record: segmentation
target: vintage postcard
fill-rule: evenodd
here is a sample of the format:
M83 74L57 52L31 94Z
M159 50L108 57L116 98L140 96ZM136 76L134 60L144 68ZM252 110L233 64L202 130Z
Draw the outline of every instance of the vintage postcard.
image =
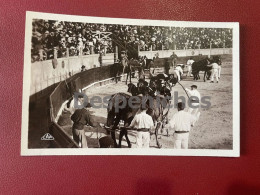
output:
M211 156L240 157L240 97L239 74L239 24L232 22L228 23L220 22L195 22L109 18L65 15L33 12L26 12L24 64L22 122L21 155L25 156L36 155L151 155L174 156Z

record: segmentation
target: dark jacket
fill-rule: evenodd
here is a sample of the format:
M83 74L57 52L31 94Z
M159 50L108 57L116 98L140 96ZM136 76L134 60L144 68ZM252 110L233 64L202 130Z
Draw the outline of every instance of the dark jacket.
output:
M77 109L71 117L71 119L74 123L73 125L73 129L77 129L80 130L84 129L84 125L96 126L93 121L92 117L90 113L86 108L81 108L83 109Z

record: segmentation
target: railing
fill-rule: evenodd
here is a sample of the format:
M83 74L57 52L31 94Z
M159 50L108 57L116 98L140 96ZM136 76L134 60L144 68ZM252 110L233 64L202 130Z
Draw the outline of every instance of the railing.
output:
M72 96L74 92L78 92L80 88L81 89L90 86L94 83L101 82L108 79L112 79L114 75L112 65L100 67L90 69L76 74L69 78L65 80L60 82L54 90L49 97L49 104L50 108L49 115L49 126L50 132L55 138L55 140L51 141L51 147L70 148L76 148L80 146L64 131L62 127L57 124L55 119L56 119L64 102L68 100ZM163 66L164 60L163 58L155 60L155 66ZM232 53L232 49L228 50L227 54ZM219 56L219 52L215 52L214 55L218 54ZM187 57L182 59L182 60L186 60Z
M57 124L56 120L62 106L64 102L71 98L74 92L78 92L80 90L84 87L91 85L94 83L102 82L102 81L113 77L113 73L112 66L112 65L94 68L78 73L67 79L59 83L49 97L49 104L50 108L49 117L49 122L50 132L54 137L56 139L51 141L51 147L59 147L63 148L74 147L79 147L77 143L64 131L62 127Z

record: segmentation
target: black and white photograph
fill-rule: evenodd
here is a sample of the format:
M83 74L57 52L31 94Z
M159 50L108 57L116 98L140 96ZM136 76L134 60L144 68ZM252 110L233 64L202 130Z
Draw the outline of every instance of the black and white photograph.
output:
M199 22L110 18L66 15L34 12L26 12L24 63L21 155L25 156L36 155L148 155L171 156L213 156L240 157L240 123L239 50L239 23L231 22Z

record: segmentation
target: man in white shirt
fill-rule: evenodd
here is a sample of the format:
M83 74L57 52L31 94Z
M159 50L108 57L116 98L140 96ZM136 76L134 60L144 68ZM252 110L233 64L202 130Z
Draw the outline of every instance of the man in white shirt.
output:
M183 71L180 65L178 65L174 70L174 76L176 76L178 80L178 83L181 79L181 75L183 74Z
M196 115L198 112L200 104L201 96L197 89L197 86L196 85L192 85L191 88L191 90L187 88L184 89L188 92L188 93L190 97L191 107L188 108L188 112L194 115Z
M131 123L129 127L130 128L135 128L137 129L136 140L137 148L149 148L150 140L150 133L149 131L154 128L154 123L152 118L150 115L146 114L146 110L147 110L145 107L141 106L141 112L136 114Z
M192 64L195 62L192 58L192 56L187 62L187 67L188 71L186 76L192 76Z
M192 125L193 127L195 123L198 119L199 118L189 113L184 111L185 105L184 103L180 102L178 104L178 112L175 114L173 116L170 120L169 123L170 128L174 130L174 149L188 149L189 131L190 133L191 127Z
M214 83L214 77L215 77L218 84L219 70L219 65L215 62L207 66L212 67L211 82L209 83Z

